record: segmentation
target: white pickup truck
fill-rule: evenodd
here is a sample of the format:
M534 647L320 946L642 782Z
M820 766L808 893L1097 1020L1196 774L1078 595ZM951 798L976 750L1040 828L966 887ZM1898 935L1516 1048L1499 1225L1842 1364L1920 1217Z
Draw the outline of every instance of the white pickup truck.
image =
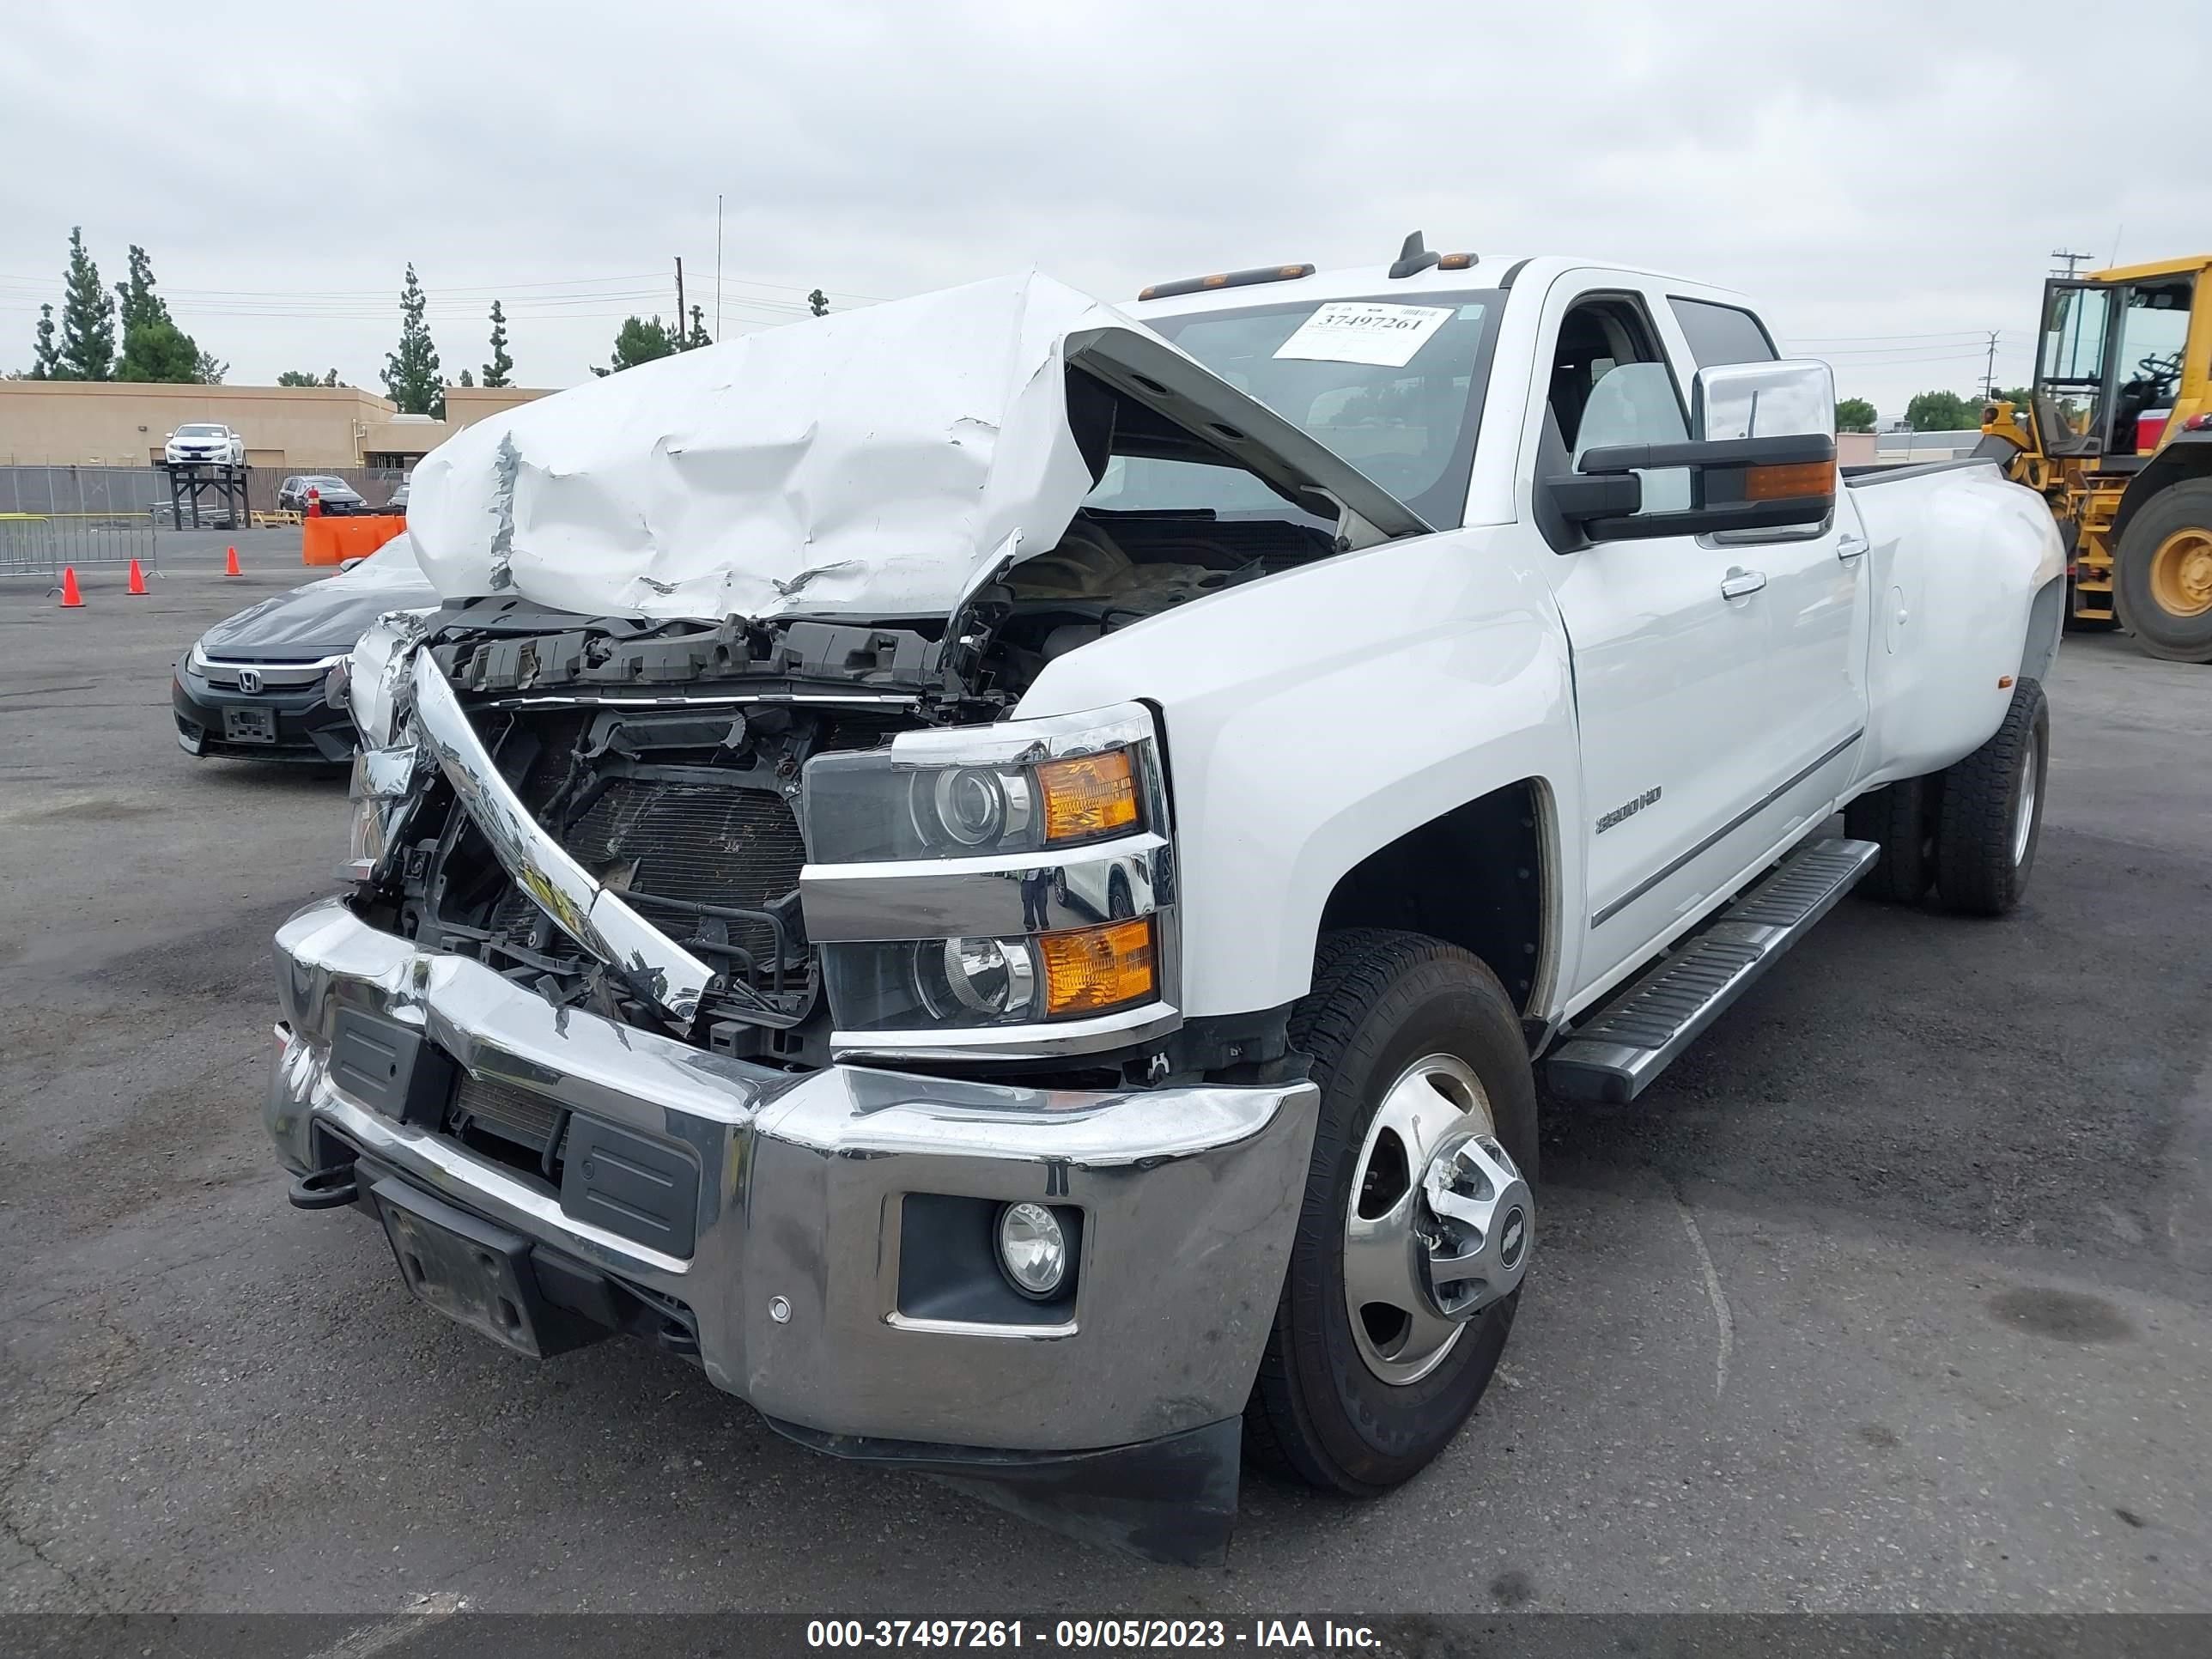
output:
M301 1205L373 1214L416 1294L507 1347L539 1357L624 1331L684 1355L795 1439L833 1454L937 1472L1073 1529L1156 1556L1201 1559L1224 1546L1243 1453L1324 1489L1373 1495L1414 1475L1457 1433L1496 1370L1534 1252L1539 1103L1630 1099L1848 888L1991 916L2018 901L2035 853L2065 569L2048 510L1983 463L1838 477L1827 368L1784 361L1741 298L1693 282L1574 259L1427 254L1414 239L1394 264L1324 274L1292 265L1165 285L1119 310L1032 273L799 324L639 368L471 427L420 465L410 529L444 608L380 622L337 685L360 729L349 890L296 915L277 936L283 1018L266 1118Z

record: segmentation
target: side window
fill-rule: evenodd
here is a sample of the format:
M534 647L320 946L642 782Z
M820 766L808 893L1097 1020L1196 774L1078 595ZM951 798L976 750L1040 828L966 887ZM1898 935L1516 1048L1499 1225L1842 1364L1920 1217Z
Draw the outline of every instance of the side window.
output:
M1683 401L1641 301L1626 295L1606 295L1578 301L1563 318L1553 354L1548 412L1572 465L1589 449L1629 444L1681 442L1689 437ZM1681 469L1644 471L1643 512L1683 510L1690 505L1689 475Z
M1753 313L1741 308L1683 298L1669 298L1670 306L1689 345L1697 368L1778 360L1778 355L1761 323Z
M2122 312L2113 428L2108 451L2126 455L2155 448L2179 389L2191 316L2194 275L2185 274L2171 279L2131 285L2127 291Z

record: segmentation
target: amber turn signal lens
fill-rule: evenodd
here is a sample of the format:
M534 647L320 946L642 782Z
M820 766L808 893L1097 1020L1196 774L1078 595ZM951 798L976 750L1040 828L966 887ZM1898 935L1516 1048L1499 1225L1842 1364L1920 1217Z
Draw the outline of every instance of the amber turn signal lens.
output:
M1751 501L1773 501L1832 495L1835 489L1836 466L1832 462L1804 463L1752 466L1745 471L1745 499Z
M1042 935L1036 941L1043 962L1048 1016L1099 1012L1153 995L1155 981L1151 919L1140 918L1101 927Z
M1083 839L1133 826L1139 818L1132 765L1126 751L1113 752L1047 763L1037 768L1037 783L1043 803L1045 838L1049 842Z

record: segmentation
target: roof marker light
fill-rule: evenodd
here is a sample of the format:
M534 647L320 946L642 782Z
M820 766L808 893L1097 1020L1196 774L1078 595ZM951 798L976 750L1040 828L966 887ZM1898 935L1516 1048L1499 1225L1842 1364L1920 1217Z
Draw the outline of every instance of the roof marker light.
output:
M1140 301L1214 289L1303 278L1313 275L1316 267L1310 263L1258 268L1172 281L1146 286L1137 297Z

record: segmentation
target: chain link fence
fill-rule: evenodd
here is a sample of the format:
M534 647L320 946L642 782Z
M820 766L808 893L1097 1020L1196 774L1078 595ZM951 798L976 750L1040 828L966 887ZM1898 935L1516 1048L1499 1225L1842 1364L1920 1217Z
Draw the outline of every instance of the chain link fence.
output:
M0 465L0 513L61 517L93 514L153 514L157 508L164 527L167 526L171 489L167 475L159 467ZM374 467L256 467L247 470L247 505L252 512L274 511L277 492L285 477L310 474L340 477L373 506L381 506L406 475L403 469Z

